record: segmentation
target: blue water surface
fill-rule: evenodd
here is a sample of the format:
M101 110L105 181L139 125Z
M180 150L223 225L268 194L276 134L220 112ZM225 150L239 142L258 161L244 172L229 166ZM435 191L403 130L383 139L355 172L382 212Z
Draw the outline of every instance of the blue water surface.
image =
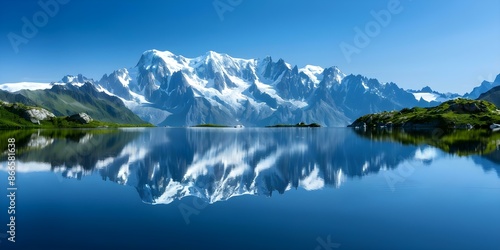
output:
M71 131L63 136L45 131L37 131L18 139L16 210L16 242L12 243L5 238L0 238L0 249L497 249L500 245L500 178L499 150L482 155L457 156L428 145L406 145L392 140L374 140L348 129L322 128L312 129L280 128L211 129L193 128L149 128L106 131L84 130ZM1 224L8 224L7 176L4 160L1 165L0 178L5 196L0 199ZM8 231L6 225L0 233Z

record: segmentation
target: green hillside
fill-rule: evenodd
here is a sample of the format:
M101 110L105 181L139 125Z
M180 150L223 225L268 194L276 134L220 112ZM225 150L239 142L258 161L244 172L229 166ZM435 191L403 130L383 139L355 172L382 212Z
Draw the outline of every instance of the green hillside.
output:
M55 117L44 121L40 121L40 124L36 124L32 122L25 117L25 111L29 109L41 109L38 107L28 106L19 103L13 104L0 102L0 129L14 129L37 128L86 128L109 127L120 127L143 126L153 126L150 124L145 123L139 124L124 124L94 120L87 124L79 123L71 120L66 116Z
M500 112L494 104L487 101L458 98L458 99L448 101L436 107L426 108L420 108L416 107L410 109L406 108L399 111L384 112L375 114L371 114L360 117L350 126L355 127L360 127L366 125L366 127L380 127L384 126L399 127L411 129L442 128L446 129L453 128L468 128L472 126L475 128L487 128L494 123L500 123Z
M66 86L56 85L50 89L33 91L29 90L24 90L17 92L30 100L38 106L46 109L58 116L67 116L73 114L82 112L86 113L95 119L107 122L133 124L144 124L145 122L127 108L119 98L97 91L91 83L87 83L79 88L72 86Z

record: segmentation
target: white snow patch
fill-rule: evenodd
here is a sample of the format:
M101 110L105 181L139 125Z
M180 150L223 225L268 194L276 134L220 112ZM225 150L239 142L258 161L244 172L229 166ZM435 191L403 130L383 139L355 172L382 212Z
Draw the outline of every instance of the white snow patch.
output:
M428 102L435 101L439 98L439 95L432 93L426 93L420 92L422 93L412 93L417 101L422 99Z
M291 100L290 103L299 108L303 108L309 105L308 104L308 103L303 100Z
M365 90L368 90L369 88L363 80L362 82L362 86L363 86Z
M419 149L418 149L415 154L414 159L419 160L431 160L436 158L438 153L436 149L431 147L428 147L423 150Z
M323 188L325 184L324 180L320 177L319 173L319 169L315 164L313 171L307 176L303 179L299 181L300 185L305 189L310 191L311 190L317 190Z
M311 80L314 84L319 84L319 82L323 79L323 75L322 74L324 70L322 67L318 66L311 65L307 65L303 68L299 69L299 72L301 72L307 75Z
M2 90L10 92L14 92L26 89L29 90L40 90L53 88L51 87L54 86L49 83L29 82L18 82L16 83L6 83L0 84L0 90Z

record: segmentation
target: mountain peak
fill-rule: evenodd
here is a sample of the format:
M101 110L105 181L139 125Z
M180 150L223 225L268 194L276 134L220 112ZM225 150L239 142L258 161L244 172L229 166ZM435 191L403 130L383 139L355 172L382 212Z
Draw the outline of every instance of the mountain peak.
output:
M307 65L302 69L307 70L313 73L320 74L322 73L324 69L322 67L313 65Z
M179 71L187 67L190 61L180 55L176 55L169 51L161 51L153 49L154 50L148 50L143 53L139 61L136 66L139 70L143 70L153 72L158 78L167 77L173 74L174 72Z
M292 68L291 64L290 64L286 62L285 61L285 60L281 58L277 61L277 65L283 65L290 70L292 69Z
M425 86L425 87L421 89L421 93L422 92L432 93L433 91L429 86Z
M228 55L223 53L219 53L214 51L209 51L201 58L205 59L203 60L205 63L206 64L210 62L214 62L218 64L231 64L234 60L235 59Z
M80 86L84 84L86 82L94 82L92 78L88 78L82 75L83 74L81 74L75 75L67 75L63 77L59 83L69 84L74 85Z
M336 66L332 66L323 70L321 74L322 75L324 79L329 79L337 83L337 84L341 84L344 78L346 78L346 75L342 72ZM331 87L333 83L334 82L331 82L327 85ZM318 70L319 70L319 68L315 68Z
M151 63L156 59L160 59L167 63L173 61L179 61L180 58L184 58L181 56L175 55L175 54L169 51L162 51L154 49L150 49L152 50L146 50L142 55L140 60L138 64L144 64Z
M212 58L216 57L227 56L227 54L222 54L211 50L205 53L207 54L204 54L208 57L212 57Z
M169 51L161 51L156 49L152 49L150 50L145 50L147 51L143 52L143 55L151 55L164 56L171 57L175 56L175 54Z

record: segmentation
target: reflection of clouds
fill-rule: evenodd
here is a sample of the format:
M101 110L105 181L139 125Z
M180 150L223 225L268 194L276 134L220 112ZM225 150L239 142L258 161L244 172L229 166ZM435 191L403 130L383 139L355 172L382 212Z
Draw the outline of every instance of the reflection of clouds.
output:
M315 164L313 171L299 182L302 187L307 190L316 190L320 189L324 187L325 183L323 179L320 175L320 173L319 169Z
M263 159L258 162L254 170L255 174L257 175L262 172L273 167L275 164L278 158L282 155L283 151L278 149L277 151Z
M415 153L414 159L416 160L427 161L437 158L438 154L436 148L430 147L426 147L426 148L422 150L419 147Z
M51 165L47 163L27 162L15 162L17 163L16 168L16 172L19 173L44 172L52 171L51 170ZM6 161L5 163L0 164L0 171L4 171L7 172L8 170Z

